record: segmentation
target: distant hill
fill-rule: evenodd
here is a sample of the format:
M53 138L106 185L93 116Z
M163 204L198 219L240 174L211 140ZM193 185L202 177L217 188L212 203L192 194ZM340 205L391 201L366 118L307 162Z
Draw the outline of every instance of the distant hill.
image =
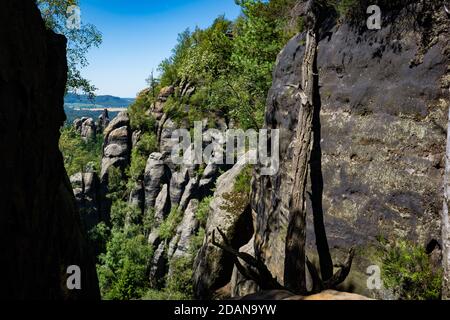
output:
M87 95L77 95L72 93L68 93L65 97L65 104L81 104L101 106L110 108L115 107L127 107L136 100L133 98L122 98L108 95L96 96L94 100L90 100Z
M122 98L108 95L98 96L91 100L85 95L77 95L69 92L65 97L65 111L67 119L67 123L70 124L77 118L86 117L93 118L95 121L102 113L104 108L110 109L109 115L111 120L117 115L119 110L113 110L119 108L126 108L135 101L135 99L129 98Z

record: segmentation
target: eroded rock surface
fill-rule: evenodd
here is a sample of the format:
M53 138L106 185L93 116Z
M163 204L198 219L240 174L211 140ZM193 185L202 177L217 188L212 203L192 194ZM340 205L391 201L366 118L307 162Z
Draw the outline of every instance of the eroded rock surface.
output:
M357 29L345 24L334 27L319 43L318 60L320 93L322 101L321 117L322 135L319 140L322 148L322 169L316 156L313 160L312 175L316 185L320 185L320 168L323 174L323 208L327 233L334 260L340 261L343 252L355 245L366 253L357 257L350 278L344 285L364 294L373 294L366 289L366 267L379 263L369 249L380 238L414 240L425 246L431 239L440 239L440 209L442 205L442 164L445 146L447 110L449 106L448 93L448 68L449 62L448 23L443 10L427 10L422 13L432 19L434 30L448 30L444 32L436 31L426 49L417 39L426 39L429 31L413 25L416 18L410 14L419 8L405 9L377 32ZM292 179L290 175L299 103L298 87L301 77L304 36L298 35L290 41L279 56L274 73L274 83L269 93L266 114L266 127L280 130L280 150L281 166L277 175L264 177L255 173L252 196L252 208L256 214L255 254L264 261L279 281L283 281L284 265L284 254ZM308 202L308 229L307 238L310 256L314 256L315 246L311 206Z

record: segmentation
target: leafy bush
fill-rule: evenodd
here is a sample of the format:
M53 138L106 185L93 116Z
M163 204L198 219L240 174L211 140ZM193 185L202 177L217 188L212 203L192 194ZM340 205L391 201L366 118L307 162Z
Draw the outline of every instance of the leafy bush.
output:
M387 288L393 289L395 293L399 295L401 299L412 300L435 300L440 298L441 292L442 276L440 272L433 270L430 259L424 248L415 245L405 241L399 241L396 245L385 252L383 259L383 271L382 269L384 283Z
M108 198L112 200L113 202L117 200L123 200L128 196L127 189L127 185L126 178L121 169L111 166L108 170Z
M95 257L97 257L101 254L106 252L106 245L109 239L110 235L110 231L109 227L104 223L106 222L101 222L94 227L90 230L88 232L88 238L92 248L94 248L95 252Z
M147 240L136 228L131 227L124 230L113 229L111 239L108 243L106 253L100 256L100 263L97 267L101 291L103 298L110 300L122 300L137 299L144 295L148 288L148 280L146 276L149 262L152 255L152 248L148 245Z
M69 176L79 172L86 172L88 167L97 172L100 170L102 153L103 139L102 135L97 135L96 139L85 142L81 137L81 135L71 126L67 126L61 129L61 135L59 143L59 147L63 157L66 170Z
M156 125L156 121L150 114L146 114L155 100L150 92L144 91L138 95L136 100L128 109L130 120L130 124L133 130L141 130L145 132L149 132L154 131Z
M193 256L186 257L176 258L171 261L170 264L172 271L171 276L168 276L166 289L170 292L178 292L183 299L193 299L193 286L192 282L193 272Z
M155 134L153 133L152 133L147 132L143 133L139 141L136 146L136 148L141 155L143 155L148 158L149 155L154 152L157 151L158 147L157 142L157 138Z
M168 240L172 239L175 234L176 230L182 219L183 218L181 210L178 210L180 209L176 207L171 210L171 211L169 215L161 225L160 224L159 230L159 234L160 238L164 240Z
M140 153L138 149L134 148L132 150L130 166L128 170L128 175L133 182L141 180L143 177L146 165L147 159L147 158Z
M212 200L212 196L208 197L205 197L199 204L198 208L196 212L196 218L199 222L201 226L206 226L206 224L210 209L209 207Z
M141 228L141 214L140 209L135 206L130 204L125 201L121 200L117 200L112 203L111 209L111 214L110 212L111 222L112 226L118 229L121 229L130 224L137 225Z
M251 165L247 165L236 178L235 181L234 188L234 192L238 193L242 193L249 194L251 190L251 181L253 172L253 168Z

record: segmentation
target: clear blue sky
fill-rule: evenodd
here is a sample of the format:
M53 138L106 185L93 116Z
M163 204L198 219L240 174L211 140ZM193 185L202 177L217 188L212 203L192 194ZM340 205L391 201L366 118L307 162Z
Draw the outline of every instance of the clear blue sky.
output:
M234 19L239 15L240 9L233 0L81 0L81 12L83 22L95 24L103 35L103 44L98 48L92 49L88 55L90 66L84 69L82 73L87 78L98 88L97 94L101 95L108 94L123 97L133 97L146 86L145 80L150 74L153 68L156 72L157 67L162 60L170 56L171 50L176 45L177 35L189 27L192 31L196 26L205 27L210 25L217 16L224 14L229 19Z

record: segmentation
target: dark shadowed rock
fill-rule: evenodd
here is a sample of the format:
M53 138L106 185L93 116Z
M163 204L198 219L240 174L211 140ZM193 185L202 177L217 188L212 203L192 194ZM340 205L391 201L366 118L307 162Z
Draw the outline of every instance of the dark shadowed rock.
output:
M234 267L230 285L231 297L240 297L255 293L259 291L258 285L253 281L248 279L241 274L235 266ZM255 257L254 250L254 238L252 238L248 244L247 244L238 250L245 253ZM240 259L240 261L244 266L245 262Z
M78 173L70 177L70 180L83 223L87 231L91 230L96 225L101 222L100 209L100 182L96 173L92 172L88 173Z
M172 176L170 184L170 196L171 206L173 207L177 206L180 202L184 192L186 186L189 180L189 174L187 169L183 168L181 170L173 173Z
M324 188L323 203L325 226L335 262L341 261L343 253L354 245L366 253L380 236L392 240L406 238L424 245L432 239L440 239L439 214L441 206L442 166L440 165L445 146L445 128L448 106L448 84L444 85L449 64L448 31L434 35L429 47L424 49L417 39L425 39L436 30L448 29L448 20L442 20L442 12L430 10L417 16L417 8L412 7L395 17L379 31L358 30L344 23L333 28L319 44L318 58L319 80L322 108L320 116L322 131L321 136L323 184ZM283 281L284 255L292 180L290 175L299 102L297 85L301 82L301 65L304 51L302 35L298 35L289 42L279 56L274 73L274 81L268 97L266 112L266 127L280 130L280 150L281 166L278 174L268 177L255 174L252 195L252 210L257 213L255 245L256 255L264 261L279 281ZM345 286L353 286L357 292L368 294L365 273L367 267L378 263L368 254L356 257L352 272ZM311 205L308 201L308 253L313 257L315 250ZM312 175L315 185L320 188L320 160L316 155L312 162ZM418 16L428 15L433 23L423 29L412 25ZM421 62L413 63L419 57Z
M165 245L166 245L163 241L154 252L150 270L149 277L151 287L155 288L159 288L163 285L164 281L164 277L167 271L167 259L165 251Z
M66 50L66 38L47 30L34 1L30 0L3 0L0 12L0 97L1 145L0 166L4 172L0 184L1 209L0 222L0 271L2 278L0 299L72 300L77 299L100 299L95 266L82 227L71 186L64 167L63 159L58 147L61 127L66 119L63 107L67 73ZM69 290L66 284L68 266L77 265L81 270L81 290Z

